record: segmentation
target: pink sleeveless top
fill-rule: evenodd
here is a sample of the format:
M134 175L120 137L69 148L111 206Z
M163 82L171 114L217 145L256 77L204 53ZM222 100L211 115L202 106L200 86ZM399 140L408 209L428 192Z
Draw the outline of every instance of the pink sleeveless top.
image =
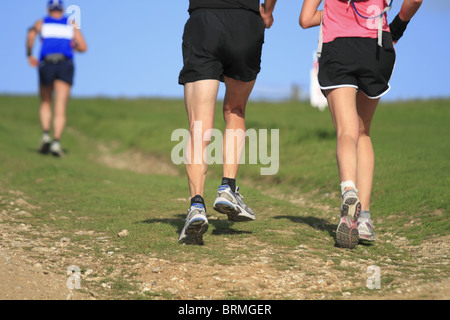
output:
M325 0L323 12L323 43L331 42L338 37L355 37L378 38L379 16L387 5L385 0L359 0L354 1L358 14L354 9L353 5L346 0ZM383 14L383 31L389 31L389 26L386 18L386 14ZM365 19L359 16L358 13L365 17L377 17L374 19Z

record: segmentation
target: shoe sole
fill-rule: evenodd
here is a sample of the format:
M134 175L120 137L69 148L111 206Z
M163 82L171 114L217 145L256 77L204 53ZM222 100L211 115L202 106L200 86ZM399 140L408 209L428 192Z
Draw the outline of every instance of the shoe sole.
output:
M354 223L347 217L342 217L337 229L336 234L336 243L338 247L351 249L355 248L359 241L359 235L358 230Z
M359 240L374 242L375 241L375 237L374 237L371 235L367 235L359 233Z
M361 204L358 198L354 197L348 197L342 205L341 210L341 217L336 233L336 243L339 247L352 249L355 248L359 241L359 234L356 222L358 220L361 209Z
M355 221L357 221L359 217L361 210L361 204L358 198L356 197L347 197L341 207L341 216L349 216Z
M185 230L184 237L178 240L179 244L196 245L202 245L204 244L203 240L203 236L207 231L209 227L208 221L201 219L195 219L189 223Z
M229 220L235 222L244 222L253 221L255 220L254 216L249 215L247 212L243 211L237 206L229 202L220 200L215 202L213 208L218 212L222 214L226 214L227 215Z
M61 157L61 158L65 155L61 152L57 152L51 151L51 154L56 157Z
M44 154L48 154L50 150L50 143L45 143L43 144L42 144L38 151L40 152L38 153Z

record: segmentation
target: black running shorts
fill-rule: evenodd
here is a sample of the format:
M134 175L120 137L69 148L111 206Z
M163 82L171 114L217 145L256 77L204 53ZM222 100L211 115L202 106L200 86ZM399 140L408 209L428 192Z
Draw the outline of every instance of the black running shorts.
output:
M193 11L185 26L182 45L184 66L179 75L179 84L209 79L224 81L224 76L246 82L255 80L260 70L262 48L264 41L265 26L259 14L249 10L239 9L208 9L204 8Z
M66 59L66 60L56 63L42 61L39 66L39 76L40 84L44 86L51 86L55 80L60 80L69 84L69 85L73 85L74 71L74 62L70 59Z
M379 47L377 39L349 37L337 38L331 42L323 44L322 54L319 60L319 69L318 78L320 87L323 92L330 89L334 89L342 87L353 87L361 91L367 96L372 99L378 98L385 94L390 88L389 81L393 71L396 57L390 33L383 31L383 47Z

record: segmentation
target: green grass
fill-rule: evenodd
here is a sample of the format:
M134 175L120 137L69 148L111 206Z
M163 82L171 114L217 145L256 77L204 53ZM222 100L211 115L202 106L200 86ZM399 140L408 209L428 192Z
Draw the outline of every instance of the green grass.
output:
M223 265L232 264L239 255L254 257L268 245L288 254L300 244L306 244L324 257L324 261L335 252L333 237L339 205L339 184L335 155L335 135L329 113L319 111L301 103L250 103L247 112L247 129L280 129L280 169L276 176L260 176L261 165L241 165L238 183L249 204L259 216L252 224L235 224L212 218L204 247L178 246L176 239L184 223L187 201L179 201L189 196L184 167L178 166L179 176L140 174L127 170L112 169L96 161L100 144L111 146L113 154L132 149L156 156L170 163L170 151L177 143L170 140L173 129L188 127L183 100L137 100L71 99L68 108L68 123L62 142L68 156L63 159L39 155L36 150L41 132L38 119L38 99L33 97L1 96L0 101L0 164L0 196L17 189L23 192L34 205L38 206L29 222L36 225L49 225L71 235L72 241L89 241L72 237L77 230L91 230L108 233L127 255L148 254L175 261L206 261ZM372 127L372 139L375 151L376 165L371 211L379 236L388 231L416 243L450 234L449 212L450 166L450 100L432 100L382 104L377 111ZM344 254L349 259L374 259L378 257L399 255L403 259L409 259L388 242L371 246L361 246ZM218 217L211 207L221 175L221 165L210 165L205 195L210 215ZM295 205L276 195L298 197L306 194L312 206ZM112 285L116 291L123 292L132 290L129 284L116 279ZM276 268L295 267L295 262L281 258L273 260ZM221 106L217 103L216 128L223 129ZM223 245L223 238L242 245L235 251ZM113 237L122 229L130 230L130 236L123 238ZM322 204L336 209L333 215L320 210ZM146 298L152 298L156 293L148 293ZM262 189L269 189L272 197ZM237 291L232 297L241 297ZM169 293L159 292L167 298Z

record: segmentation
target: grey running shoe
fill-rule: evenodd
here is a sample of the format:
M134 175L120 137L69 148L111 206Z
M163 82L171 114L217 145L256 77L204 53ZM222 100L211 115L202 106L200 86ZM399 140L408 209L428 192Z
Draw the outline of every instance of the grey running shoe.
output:
M357 226L360 240L373 241L375 241L375 233L373 229L373 225L370 219L371 218L364 218L360 217L357 222Z
M209 227L208 220L206 214L205 207L201 204L194 203L190 207L186 218L186 222L180 234L178 239L178 243L192 245L203 245L203 234L205 234Z
M236 222L255 221L255 215L253 211L243 202L243 196L239 192L239 187L236 188L236 192L233 192L228 185L221 185L218 189L217 196L215 201L213 207L216 211L223 214L227 214L229 220Z
M43 134L41 139L40 144L38 151L39 153L44 154L48 154L50 150L51 140L51 138L49 134Z
M337 228L336 235L336 242L337 246L344 248L348 248L353 249L358 244L359 240L359 235L358 231L357 222L361 209L361 203L355 191L345 192L343 202L341 206L341 212L339 224Z
M50 147L50 151L54 156L59 157L63 157L64 155L64 153L59 142L58 141L54 141L51 145Z

